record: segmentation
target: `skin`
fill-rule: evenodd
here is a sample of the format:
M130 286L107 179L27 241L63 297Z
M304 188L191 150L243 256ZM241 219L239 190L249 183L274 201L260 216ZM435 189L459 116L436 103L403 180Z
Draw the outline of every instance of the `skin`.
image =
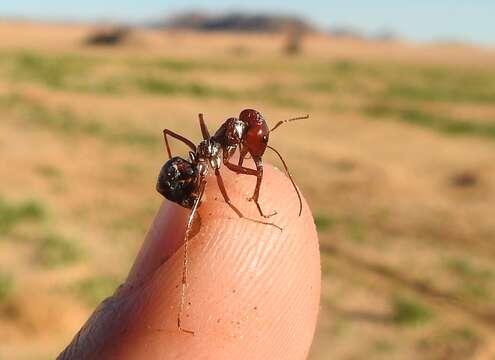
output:
M214 177L209 178L204 198L199 210L201 221L195 223L189 245L188 284L183 322L184 328L194 331L194 335L178 331L177 323L183 252L182 244L189 210L167 201L163 203L156 216L126 281L113 296L102 303L58 359L303 359L307 357L315 329L320 297L320 263L317 234L310 210L303 198L303 214L298 218L298 200L290 182L284 174L267 164L260 200L266 209L276 209L279 213L272 218L283 230L237 218L234 212L223 201ZM247 200L254 179L222 169L226 188L233 202L247 216L257 218L256 206Z

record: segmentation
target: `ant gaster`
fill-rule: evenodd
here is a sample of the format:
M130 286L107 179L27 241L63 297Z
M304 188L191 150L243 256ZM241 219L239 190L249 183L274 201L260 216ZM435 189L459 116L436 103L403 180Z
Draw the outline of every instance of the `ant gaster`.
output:
M201 201L205 189L209 168L213 169L221 193L225 201L240 218L255 222L273 226L283 230L274 223L257 220L246 217L233 205L226 191L219 169L222 163L229 169L237 173L257 176L256 186L252 197L261 215L266 218L276 214L265 215L262 211L258 201L263 172L262 157L267 147L273 150L281 160L299 199L299 215L301 215L302 203L299 192L280 153L268 144L269 133L285 122L308 118L308 116L279 121L270 131L263 117L258 111L248 109L241 112L239 118L230 118L225 121L214 135L210 136L202 114L199 114L199 121L203 139L198 146L184 137L168 129L163 130L165 143L169 159L161 168L156 187L157 191L167 199L191 210L185 233L182 277L181 298L177 321L178 328L182 331L193 334L193 332L183 328L181 322L185 299L185 292L187 284L188 243L189 235L197 209ZM189 154L189 161L179 157L172 157L168 140L168 135L186 144L191 150ZM249 152L256 166L256 170L241 165ZM229 162L238 147L241 149L238 165Z

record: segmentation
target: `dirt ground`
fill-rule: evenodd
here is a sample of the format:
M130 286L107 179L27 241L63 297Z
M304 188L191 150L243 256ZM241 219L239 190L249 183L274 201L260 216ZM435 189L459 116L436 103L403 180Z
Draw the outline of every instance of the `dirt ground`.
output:
M247 106L262 110L270 123L308 113L312 118L287 126L269 139L285 156L298 185L311 205L320 235L323 277L320 319L309 359L495 359L495 350L495 51L454 44L419 45L392 41L382 42L311 35L303 39L298 53L288 54L284 35L215 34L136 31L125 42L111 46L89 46L84 41L91 29L85 26L3 22L0 26L0 227L0 359L51 359L62 349L98 303L123 280L161 199L153 190L158 168L165 158L161 134L164 126L199 140L196 116L200 110L215 127Z

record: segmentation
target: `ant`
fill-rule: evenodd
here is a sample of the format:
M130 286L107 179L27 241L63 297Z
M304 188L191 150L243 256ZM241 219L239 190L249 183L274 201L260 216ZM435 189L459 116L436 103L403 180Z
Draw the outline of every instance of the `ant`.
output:
M203 139L197 146L190 140L168 129L163 130L165 143L169 159L162 167L157 180L156 190L167 199L192 210L188 220L185 234L180 307L178 314L177 323L179 330L187 333L194 334L194 332L183 328L181 322L187 284L188 241L195 214L199 206L206 186L208 173L210 168L214 171L219 189L225 201L239 217L251 221L276 227L282 232L282 228L273 223L258 220L246 217L232 203L228 195L219 169L222 163L229 169L239 174L253 175L257 177L254 193L250 200L254 201L261 216L268 218L276 214L264 215L258 201L263 174L263 166L262 157L267 147L274 151L279 157L296 192L299 200L299 217L302 210L302 203L300 194L280 153L268 144L269 133L277 128L285 122L308 118L309 116L300 117L279 121L270 131L264 117L256 110L248 109L242 111L239 118L229 118L224 122L213 136L210 135L202 114L198 116ZM189 154L189 161L177 156L172 157L168 140L168 136L177 139L187 145L191 150ZM242 166L248 152L255 163L256 170ZM240 152L239 161L237 165L229 161L239 146Z

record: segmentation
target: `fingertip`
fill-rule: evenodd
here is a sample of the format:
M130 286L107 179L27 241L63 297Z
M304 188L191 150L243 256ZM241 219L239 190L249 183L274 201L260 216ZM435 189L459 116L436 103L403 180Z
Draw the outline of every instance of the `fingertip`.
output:
M201 220L200 232L190 239L186 298L182 326L195 334L186 334L177 329L177 318L180 300L180 285L183 266L183 251L177 251L157 269L143 291L140 318L133 327L132 350L137 358L142 355L141 350L152 342L158 346L154 353L157 357L176 358L198 357L233 358L304 358L309 349L314 331L318 309L320 289L320 271L317 235L310 209L303 199L303 213L298 217L299 203L290 180L282 173L267 164L259 203L268 211L279 210L270 220L282 227L284 231L245 219L240 219L224 201L213 176L209 178L205 195L198 213ZM255 205L246 200L254 187L256 178L224 171L223 175L226 189L232 201L246 217L260 219ZM151 235L146 239L160 240L162 236ZM157 252L160 247L147 246ZM162 329L158 333L149 329ZM167 212L158 215L171 216ZM167 343L166 348L158 344Z
M84 358L115 359L119 358L134 359L178 359L201 358L230 359L237 358L260 359L301 359L307 356L312 340L319 306L320 284L320 266L317 234L310 210L303 197L303 211L299 218L297 197L287 177L267 164L260 199L261 205L268 210L278 209L278 214L272 218L284 231L245 219L240 219L224 201L214 177L210 178L198 215L202 219L199 232L190 239L186 298L182 326L195 335L180 331L177 326L183 265L183 252L179 250L182 243L189 211L167 201L162 204L144 242L124 288L100 306L60 358L73 358L72 354L84 354ZM226 188L235 205L248 217L259 218L256 207L246 199L254 187L255 178L223 172Z

